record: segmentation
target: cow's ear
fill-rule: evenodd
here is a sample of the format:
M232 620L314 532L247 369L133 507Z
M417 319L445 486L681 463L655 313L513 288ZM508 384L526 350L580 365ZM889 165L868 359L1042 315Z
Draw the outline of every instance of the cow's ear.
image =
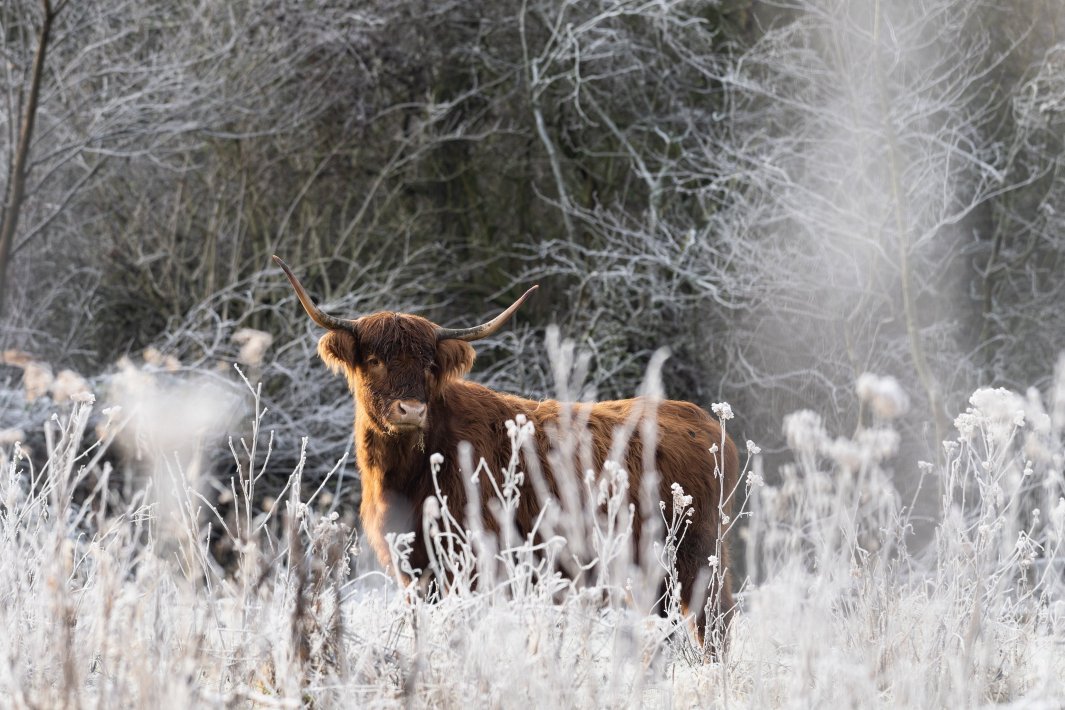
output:
M321 337L318 344L318 353L327 366L336 374L347 368L354 368L356 363L357 343L354 334L345 330L331 330Z
M476 356L474 349L467 342L451 339L438 341L436 353L435 368L440 379L460 378L471 370Z

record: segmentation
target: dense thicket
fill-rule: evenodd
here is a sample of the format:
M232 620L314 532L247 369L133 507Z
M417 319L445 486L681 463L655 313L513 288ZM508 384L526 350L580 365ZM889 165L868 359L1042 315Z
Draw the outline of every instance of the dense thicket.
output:
M313 358L315 334L268 255L283 254L330 310L339 314L408 308L452 326L476 322L537 280L543 287L507 333L484 345L475 375L497 387L548 395L557 387L541 336L550 323L592 355L586 384L602 397L633 394L652 351L664 345L673 353L664 373L668 395L702 403L728 398L743 415L743 432L768 444L778 437L781 414L806 405L851 423L859 409L853 381L866 370L896 377L913 399L912 450L932 457L958 403L975 385L1042 386L1065 342L1065 156L1061 140L1065 126L1065 16L1055 0L1024 2L799 0L714 2L528 1L310 3L285 0L63 4L55 17L20 228L7 274L0 349L20 349L57 369L70 366L104 385L118 358L152 347L177 359L169 368L233 382L238 329L254 327L275 339L250 376L263 379L267 402L285 419L281 439L311 435L319 469L348 448L349 395ZM38 3L19 0L0 9L3 60L0 146L7 188L41 16ZM20 403L20 369L8 367L0 427L26 424L38 410Z

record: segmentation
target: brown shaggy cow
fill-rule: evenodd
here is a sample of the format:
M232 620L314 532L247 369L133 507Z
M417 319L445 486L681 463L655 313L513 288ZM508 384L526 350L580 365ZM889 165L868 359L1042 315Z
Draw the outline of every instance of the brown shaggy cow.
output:
M511 451L504 423L522 413L534 426L540 468L552 494L559 491L549 463L549 430L558 424L564 405L552 400L536 401L500 393L464 379L474 363L475 352L468 343L495 333L531 294L535 286L491 322L469 329L445 329L419 316L385 312L345 321L319 310L286 264L275 255L310 318L328 331L320 340L317 351L331 370L344 373L355 400L355 439L362 482L361 518L366 535L384 567L391 565L387 533L416 533L410 563L413 569L429 569L429 555L422 537L421 513L424 502L434 495L429 458L435 451L445 455L438 482L453 514L462 520L467 507L467 494L455 451L460 442L468 442L494 473L506 469ZM711 555L720 562L718 584L712 586L714 629L723 636L733 604L728 576L728 550L718 537L731 512L731 493L737 484L738 450L714 419L693 403L665 400L657 404L657 445L653 463L660 476L660 494L669 516L673 500L672 485L678 482L692 499L693 520L677 551L677 573L684 612L693 600L697 579L705 584ZM571 405L583 414L591 439L596 470L603 470L615 431L627 424L640 399ZM640 478L646 464L638 435L632 438L621 463L630 476L629 493L638 513L633 535L640 534L639 506ZM530 483L524 482L515 522L521 535L530 535L541 506ZM484 486L481 504L485 529L498 532L498 525L489 511L490 486ZM693 610L701 640L707 627L703 608ZM719 474L717 460L724 462Z

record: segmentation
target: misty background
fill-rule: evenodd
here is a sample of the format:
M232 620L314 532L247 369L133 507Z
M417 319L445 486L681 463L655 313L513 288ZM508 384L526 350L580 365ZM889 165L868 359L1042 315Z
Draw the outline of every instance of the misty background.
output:
M738 440L755 439L769 457L786 446L780 420L795 409L813 409L831 432L850 433L879 415L862 410L855 384L864 372L895 378L908 397L899 472L933 459L977 386L1046 389L1065 341L1065 6L1057 0L813 0L627 1L497 0L325 3L290 0L49 2L9 0L0 7L0 175L4 192L0 332L0 438L20 438L30 450L56 406L88 390L102 403L98 425L139 376L157 399L194 385L199 411L218 401L218 411L199 419L185 406L163 407L173 426L189 424L218 451L202 468L225 488L233 465L224 434L240 435L249 398L233 363L262 388L278 481L285 481L308 436L306 477L324 476L350 447L352 403L342 379L332 377L314 355L318 334L269 257L282 255L328 312L347 318L383 309L415 312L446 326L466 327L497 313L534 282L542 287L502 333L480 344L472 379L533 398L557 394L544 332L551 325L590 357L582 397L632 397L656 348L672 352L662 371L667 396L701 404L728 400L737 414L729 429Z

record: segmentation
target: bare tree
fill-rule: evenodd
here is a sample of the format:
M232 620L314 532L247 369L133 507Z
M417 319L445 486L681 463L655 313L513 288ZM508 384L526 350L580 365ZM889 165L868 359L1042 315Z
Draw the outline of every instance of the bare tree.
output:
M267 257L276 250L307 268L308 283L320 298L364 311L404 307L456 325L474 321L534 279L544 286L526 315L528 326L486 344L478 371L495 386L550 395L554 377L537 341L540 326L553 322L594 357L587 383L602 396L632 394L654 349L666 344L674 355L663 371L668 394L700 402L733 399L751 433L777 432L780 412L808 406L827 412L832 429L866 416L854 391L854 379L867 370L897 376L917 403L909 434L927 458L960 396L978 382L1027 383L1062 346L1060 203L1063 198L1057 71L1061 44L1053 2L1037 18L989 3L811 0L768 3L666 1L364 2L355 7L315 6L292 0L191 3L131 2L70 5L55 19L53 50L42 83L21 225L11 248L22 282L9 288L5 338L99 370L125 352L160 344L192 368L233 356L232 330L246 327L286 334ZM339 402L301 393L288 401L317 432ZM5 37L7 54L28 57L37 28L23 11ZM313 378L304 348L279 353L276 373ZM15 154L17 125L6 118L7 155Z
M41 85L49 46L52 40L52 29L53 21L65 3L61 2L53 7L51 0L41 0L42 17L36 39L36 48L28 74L18 92L16 101L12 101L11 91L7 94L9 115L20 115L17 131L17 140L8 156L8 170L4 192L5 197L0 214L0 314L3 313L9 263L13 243L22 211L30 150L38 110Z
M996 375L986 367L988 340L972 338L984 325L1022 316L1053 323L1056 290L1048 280L1038 301L1004 298L982 310L969 295L990 285L999 294L1043 260L1034 258L1016 271L999 260L997 248L1017 226L996 217L993 231L984 217L1016 203L1017 219L1032 214L1031 190L1046 191L1059 184L1048 131L1013 120L1017 106L1033 106L1011 91L1009 73L1017 67L1035 20L1003 22L1012 10L976 3L814 2L779 2L768 29L749 47L733 45L708 53L718 36L690 5L586 4L530 5L527 14L546 28L541 51L529 53L531 92L548 92L569 121L565 132L542 134L557 188L567 193L553 202L576 226L579 235L539 244L529 252L536 275L567 274L581 285L575 319L618 341L617 352L634 352L634 344L652 337L675 346L683 379L672 382L706 398L719 393L749 401L755 430L772 429L778 412L828 402L841 424L860 414L852 383L864 370L892 374L906 384L926 416L912 419L923 456L934 456L959 396ZM1024 242L1059 254L1046 229ZM972 256L987 252L994 266L972 270ZM996 337L1015 343L1019 335L1006 326ZM1049 372L1049 360L1028 371ZM1065 345L1046 328L1043 337ZM559 149L569 141L578 154ZM1043 97L1035 83L1026 90Z

